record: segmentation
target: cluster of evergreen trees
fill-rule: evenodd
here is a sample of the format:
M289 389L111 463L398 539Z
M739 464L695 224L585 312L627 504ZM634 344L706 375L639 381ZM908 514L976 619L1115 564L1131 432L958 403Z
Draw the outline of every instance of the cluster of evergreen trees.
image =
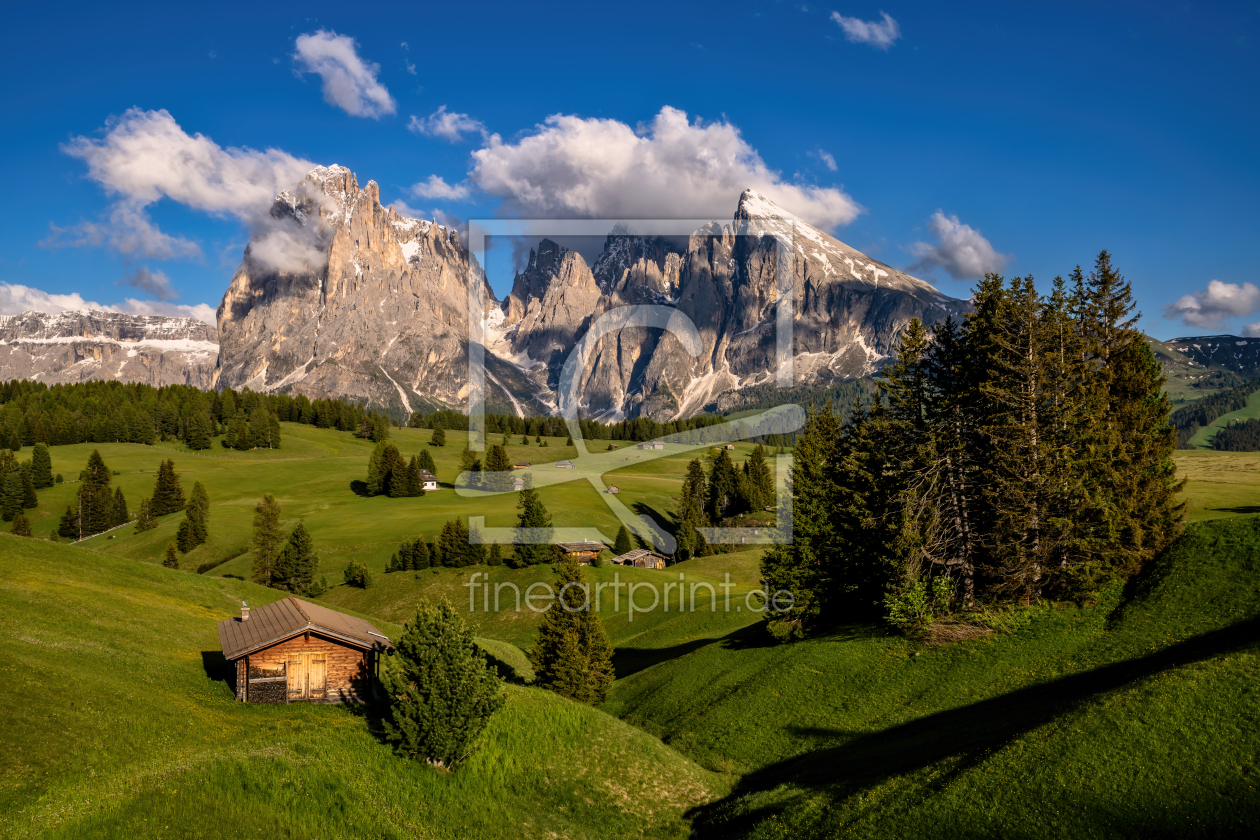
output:
M1213 449L1220 451L1245 452L1260 451L1260 419L1252 418L1244 421L1236 421L1219 430L1213 440Z
M433 567L463 567L477 565L502 566L504 559L502 547L498 544L485 545L474 540L466 524L460 518L445 522L442 530L432 544L426 543L424 536L420 535L413 541L404 541L391 557L386 569L387 573L427 569Z
M76 540L102 532L127 522L131 519L121 487L111 492L110 486L112 474L103 461L99 451L93 450L88 460L86 468L80 474L80 483L74 503L68 505L60 521L57 533L61 537Z
M412 456L408 463L393 443L386 441L380 441L369 457L365 490L368 495L383 495L391 497L413 497L425 495L422 472L435 473L436 468L431 455L427 450L422 450L418 456Z
M707 475L700 459L691 460L684 480L678 508L675 513L677 548L677 559L683 560L708 554L710 549L699 529L705 527L720 526L730 517L743 513L761 511L774 503L775 494L773 473L767 461L764 447L758 444L741 469L736 467L727 450L721 449L711 460L711 466Z
M1077 268L1068 284L1057 277L1048 296L1038 294L1030 277L1007 281L991 274L975 289L974 312L960 326L949 319L931 334L915 320L903 331L896 363L884 370L879 402L844 422L827 411L813 413L797 444L792 474L793 540L766 552L761 571L771 590L791 590L796 604L787 611L767 615L772 633L785 640L833 622L868 618L930 592L938 610L957 602L1023 603L1045 597L1080 598L1133 573L1180 534L1183 520L1172 454L1176 444L1160 367L1136 325L1130 288L1103 251L1088 279Z
M0 449L0 517L6 522L12 522L12 532L22 536L30 536L30 523L22 511L37 507L38 501L36 490L51 487L53 483L50 454L47 445L37 445L31 459L27 461L19 461L12 451Z
M1189 448L1189 442L1201 428L1207 426L1225 414L1245 408L1249 402L1251 395L1260 389L1260 379L1255 379L1233 388L1195 401L1172 412L1170 422L1177 430L1179 450ZM1252 451L1250 450L1232 450L1236 451Z
M319 562L310 533L301 520L286 536L281 519L282 513L281 505L272 494L265 494L255 507L254 530L252 541L254 552L252 574L254 582L294 593L316 597L328 588L325 581L315 582L315 576Z

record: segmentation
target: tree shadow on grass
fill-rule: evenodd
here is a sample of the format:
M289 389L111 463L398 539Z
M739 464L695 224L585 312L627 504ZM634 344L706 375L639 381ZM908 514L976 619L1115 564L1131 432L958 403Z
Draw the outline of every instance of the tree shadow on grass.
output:
M361 497L370 497L372 494L368 492L367 482L357 479L350 482L350 488L352 492Z
M692 640L681 644L658 648L616 648L613 655L614 671L618 679L623 678L656 665L678 658L712 644L721 642L724 637Z
M933 786L939 788L1015 738L1081 706L1097 696L1169 670L1260 643L1260 619L1253 619L1223 629L1205 633L1149 655L1102 666L958 708L932 714L882 731L852 738L839 746L825 747L744 775L734 792L725 799L689 812L702 835L738 837L747 833L759 822L784 811L783 802L743 810L737 806L740 798L788 784L800 789L825 793L836 802L877 786L892 777L917 771L948 759L955 759L948 773L934 780ZM847 733L814 728L796 733L819 741L843 739Z
M1238 514L1255 514L1260 513L1260 505L1248 505L1222 508L1213 508L1207 509L1215 512L1222 512Z

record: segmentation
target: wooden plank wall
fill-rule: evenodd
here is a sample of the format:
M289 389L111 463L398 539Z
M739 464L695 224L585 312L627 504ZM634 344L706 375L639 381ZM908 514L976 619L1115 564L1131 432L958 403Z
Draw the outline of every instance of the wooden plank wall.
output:
M327 664L327 702L364 702L372 697L372 652L364 651L312 633L308 637L300 636L250 655L250 664L257 668L280 668L289 656L302 653L323 654Z

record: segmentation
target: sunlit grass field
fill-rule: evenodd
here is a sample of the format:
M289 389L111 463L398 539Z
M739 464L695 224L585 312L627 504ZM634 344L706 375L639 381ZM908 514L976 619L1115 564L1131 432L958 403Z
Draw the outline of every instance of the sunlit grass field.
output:
M605 566L585 570L592 583L705 583L717 588L716 609L667 610L644 588L636 594L637 613L600 602L619 674L611 699L598 710L581 707L525 684L539 616L527 609L484 612L479 593L468 616L482 646L515 682L480 751L451 775L396 758L373 734L371 719L338 707L237 705L222 677L214 623L235 613L241 596L258 606L284 594L249 584L249 553L198 576L195 567L248 547L254 504L267 491L281 499L287 524L306 521L331 584L352 559L377 573L368 590L336 585L321 600L396 633L421 601L445 598L467 610L471 573L520 588L554 579L554 568L472 567L383 574L401 539L434 534L454 516L485 515L488 526L514 525L516 494L468 500L449 488L414 499L364 498L353 493L373 445L344 433L287 424L279 451L192 453L174 444L53 446L54 471L73 481L93 448L100 450L134 509L152 491L158 461L171 456L187 493L199 479L211 495L210 543L185 556L180 572L157 566L182 514L165 517L156 530L136 536L130 526L71 546L0 535L1 679L0 835L22 837L237 837L257 834L299 837L688 836L789 837L1083 837L1237 835L1260 820L1254 779L1260 759L1256 615L1260 453L1178 452L1191 520L1206 520L1140 581L1108 591L1094 604L1034 608L994 637L932 649L865 625L788 646L771 645L745 598L758 584L759 548L695 559L658 571ZM667 521L692 452L652 459L624 443L605 479L631 509ZM591 485L578 481L541 490L557 525L596 526L611 540L619 523ZM78 485L69 482L41 492L34 532L48 535ZM524 448L517 437L508 454L535 463L575 456L562 438ZM451 431L445 448L430 447L443 483L453 482L465 436ZM395 429L392 438L407 457L428 445L429 431ZM739 443L736 464L753 449Z

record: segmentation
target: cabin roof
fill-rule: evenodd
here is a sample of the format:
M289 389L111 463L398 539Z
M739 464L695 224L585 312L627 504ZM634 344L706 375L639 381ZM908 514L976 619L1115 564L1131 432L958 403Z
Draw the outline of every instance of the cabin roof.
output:
M612 559L611 563L621 565L632 565L634 561L642 558L648 556L660 557L664 560L663 556L649 549L643 549L634 549L624 554Z
M591 541L583 541L581 542L571 542L557 543L563 550L570 553L579 552L598 552L602 551L606 548L602 543Z
M367 649L392 648L392 643L369 622L292 596L250 611L249 619L232 618L218 622L218 631L222 649L226 659L231 661L305 632L316 632L354 646Z

